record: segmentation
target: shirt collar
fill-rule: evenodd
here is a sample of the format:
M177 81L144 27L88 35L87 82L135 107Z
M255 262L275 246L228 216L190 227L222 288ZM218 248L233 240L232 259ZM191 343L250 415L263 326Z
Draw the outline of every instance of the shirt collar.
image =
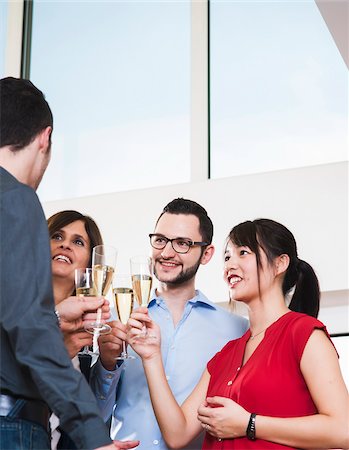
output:
M195 290L195 296L191 299L188 300L188 303L193 304L191 305L197 304L197 306L208 307L215 310L217 309L216 305L212 302L208 300L206 296L199 290ZM153 289L151 295L151 299L148 306L150 307L157 303L165 301L164 300L161 296L156 294L156 289Z

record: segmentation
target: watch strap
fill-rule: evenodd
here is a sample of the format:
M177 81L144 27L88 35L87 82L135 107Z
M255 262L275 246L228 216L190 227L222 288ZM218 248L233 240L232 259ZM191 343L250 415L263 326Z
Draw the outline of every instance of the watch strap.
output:
M253 441L256 440L256 424L255 426L256 418L256 413L251 413L250 417L246 431L246 435L248 439Z

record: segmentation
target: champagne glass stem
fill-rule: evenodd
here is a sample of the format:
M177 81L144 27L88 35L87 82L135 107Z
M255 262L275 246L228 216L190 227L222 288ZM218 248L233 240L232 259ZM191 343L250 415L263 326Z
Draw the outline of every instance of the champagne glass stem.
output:
M122 346L123 350L122 351L122 355L123 357L127 357L126 345L125 341L122 341Z
M77 354L80 355L89 355L91 354L89 348L89 346L87 345L85 345L82 350Z
M100 335L100 330L97 328L95 328L93 334L93 352L94 354L98 354L98 339Z
M97 326L98 328L101 324L102 312L102 308L98 308L97 311L96 323L98 324Z
M145 323L143 323L141 334L141 337L146 337L147 335L147 329ZM142 301L141 305L142 307L146 307L146 308L148 307L148 303L144 301Z

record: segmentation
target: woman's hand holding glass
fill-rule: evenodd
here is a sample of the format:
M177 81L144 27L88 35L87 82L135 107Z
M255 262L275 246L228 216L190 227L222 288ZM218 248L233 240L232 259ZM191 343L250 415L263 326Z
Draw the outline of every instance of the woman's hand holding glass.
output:
M94 247L92 253L93 287L97 296L101 296L105 297L108 293L112 280L116 263L117 252L115 248L107 245L99 245ZM98 308L96 321L90 324L86 330L98 337L101 334L110 333L111 327L101 321L102 316L102 312L101 308Z
M130 259L130 264L132 280L133 291L136 299L139 305L143 307L147 307L149 302L152 285L153 275L151 258L146 256L135 256ZM147 339L148 338L152 338L152 335L147 332L146 326L144 323L143 328L143 332L139 336L139 338Z
M108 323L111 327L111 331L109 334L101 335L98 340L99 352L100 360L103 366L107 370L114 370L116 365L116 360L120 355L122 351L123 347L123 343L126 339L126 326L119 321L116 320Z
M95 306L92 313L85 314L83 317L83 326L85 330L84 334L87 334L86 331L91 334L91 329L98 320L101 325L105 323L103 316L109 318L110 314L105 316L105 311L109 311L109 306L107 301L102 297L97 298L97 291L94 284L94 273L92 268L79 268L75 270L75 286L77 298L75 296L75 303L77 306L77 300L84 303L84 305L90 303ZM83 334L80 335L81 341L80 349L83 347L83 351L79 352L79 355L91 354L90 355L97 353L89 350L90 345L92 345L92 337L89 341ZM65 342L68 349L79 345L79 342L77 342L78 336L65 336ZM68 343L66 340L70 338Z
M73 332L63 333L64 343L69 355L71 359L77 355L85 354L89 354L89 348L92 344L92 335L83 329L78 330ZM85 350L81 351L82 347Z
M144 360L159 356L161 357L161 335L160 328L149 316L147 307L138 307L131 315L127 325L127 341L138 355ZM152 339L144 339L144 326L146 326L148 332Z

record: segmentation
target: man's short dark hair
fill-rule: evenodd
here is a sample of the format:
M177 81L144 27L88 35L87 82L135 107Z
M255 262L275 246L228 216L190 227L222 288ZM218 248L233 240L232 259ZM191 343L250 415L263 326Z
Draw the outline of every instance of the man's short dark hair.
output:
M201 205L194 201L188 199L180 198L176 198L167 204L164 208L157 221L158 222L164 213L176 214L193 215L197 217L199 221L199 230L201 234L203 241L211 245L213 234L213 224L206 211Z
M43 93L38 89L28 80L7 77L0 80L0 148L9 145L12 151L20 150L30 144L40 132L49 126L53 128L53 118L52 113Z

